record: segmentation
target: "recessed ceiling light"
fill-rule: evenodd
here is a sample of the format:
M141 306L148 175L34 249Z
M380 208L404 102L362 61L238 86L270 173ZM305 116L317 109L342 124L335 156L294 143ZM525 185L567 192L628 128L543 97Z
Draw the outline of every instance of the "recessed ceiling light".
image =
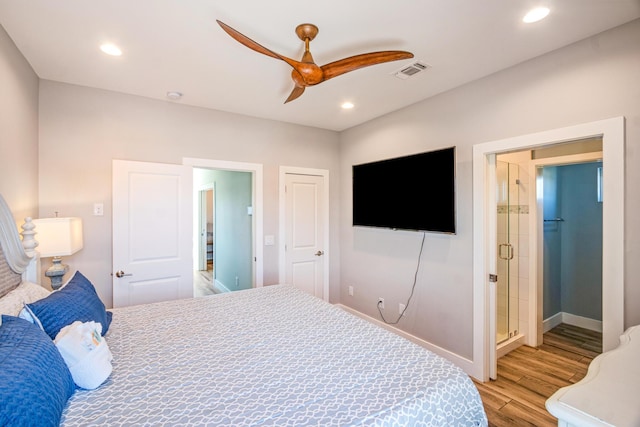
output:
M341 105L342 109L350 109L354 108L354 104L350 102L345 102Z
M100 45L100 49L106 54L113 56L120 56L123 54L122 53L121 49L116 46L116 45L108 43L107 43Z
M546 7L539 7L531 10L522 18L523 22L528 23L533 23L541 20L545 18L549 13L550 9Z

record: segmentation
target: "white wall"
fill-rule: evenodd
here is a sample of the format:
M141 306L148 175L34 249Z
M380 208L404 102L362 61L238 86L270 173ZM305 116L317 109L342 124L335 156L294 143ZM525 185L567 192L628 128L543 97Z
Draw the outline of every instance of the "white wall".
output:
M338 253L338 136L335 132L259 119L150 99L43 80L40 84L40 216L51 216L58 210L62 216L78 216L83 219L85 240L83 250L65 259L72 269L78 269L93 281L106 306L111 306L111 159L119 159L181 164L184 157L214 159L264 164L264 234L278 235L278 169L280 165L328 169L332 176L331 240ZM278 282L278 246L264 247L264 284L269 285ZM332 270L330 278L332 299L337 300L339 293L339 258L331 258ZM105 216L100 217L91 215L94 201L104 203Z
M0 26L0 106L0 192L13 212L15 220L21 224L26 216L37 216L38 196L38 165L37 161L38 141L38 90L39 80L29 64L18 50L3 28Z
M464 357L473 358L472 339L472 146L479 143L618 116L626 116L626 201L625 327L640 323L640 264L634 261L640 254L640 217L636 213L640 207L640 162L637 155L640 142L640 19L558 50L341 133L341 303L377 318L376 302L378 295L386 298L386 306L396 313L398 302L404 302L409 293L421 237L418 233L364 230L351 228L351 188L349 178L353 164L435 149L453 145L457 146L457 236L428 235L416 292L407 316L398 326L406 331ZM428 186L416 190L416 197L423 197L428 208ZM356 295L349 297L347 288L354 285Z

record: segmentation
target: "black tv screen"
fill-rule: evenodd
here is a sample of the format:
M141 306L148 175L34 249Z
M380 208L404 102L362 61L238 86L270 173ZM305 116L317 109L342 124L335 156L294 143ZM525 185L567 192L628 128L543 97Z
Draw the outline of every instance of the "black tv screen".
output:
M455 233L456 218L455 205L455 147L449 148L353 166L353 226L361 226L447 233Z

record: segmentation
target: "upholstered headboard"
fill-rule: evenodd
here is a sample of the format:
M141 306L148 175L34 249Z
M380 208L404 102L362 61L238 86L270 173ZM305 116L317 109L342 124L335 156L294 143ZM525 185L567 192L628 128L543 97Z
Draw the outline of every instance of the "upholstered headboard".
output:
M33 265L33 257L26 254L21 241L11 212L3 197L0 194L0 297L2 297L21 283L23 274Z
M21 283L22 278L21 274L14 272L9 266L4 256L4 253L0 247L0 297L5 295L16 287Z

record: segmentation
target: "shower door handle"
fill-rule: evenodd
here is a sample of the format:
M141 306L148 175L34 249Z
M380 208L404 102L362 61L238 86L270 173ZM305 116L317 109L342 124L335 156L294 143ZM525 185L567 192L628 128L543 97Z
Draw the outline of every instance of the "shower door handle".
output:
M504 243L499 245L499 249L498 254L499 258L505 260L509 260L513 259L514 254L513 251L513 246L508 243ZM503 255L503 248L506 248L506 255Z

